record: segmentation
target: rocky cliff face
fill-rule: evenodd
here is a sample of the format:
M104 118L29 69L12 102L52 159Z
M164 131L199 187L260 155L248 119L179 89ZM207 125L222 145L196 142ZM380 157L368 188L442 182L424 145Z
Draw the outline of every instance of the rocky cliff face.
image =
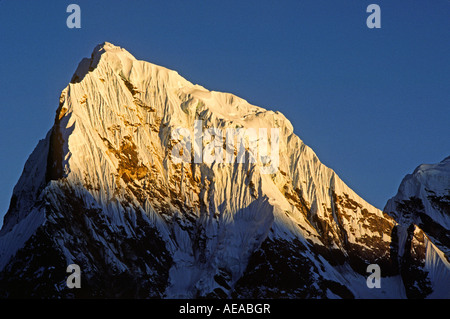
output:
M83 59L69 84L62 92L53 127L32 153L15 188L0 236L0 295L4 297L24 297L197 298L201 297L240 298L401 298L414 295L416 272L422 275L434 267L446 276L449 272L445 239L440 230L431 237L421 230L422 225L413 219L410 224L399 222L399 215L388 209L384 213L367 203L351 190L333 171L322 164L314 153L293 131L292 125L282 114L257 107L232 94L211 91L191 83L172 70L136 59L128 51L108 43L96 47L90 58ZM256 153L249 140L240 148L216 133L242 129L268 134L268 144L277 146L280 155ZM381 267L382 285L380 289L369 289L366 284L366 266L375 263ZM66 284L68 264L79 264L81 271L82 289L69 289ZM442 294L434 276L420 290L419 297ZM194 136L196 130L204 132L202 140L188 140L189 132ZM449 228L433 215L433 229ZM435 266L427 264L428 253L433 254ZM232 162L222 161L219 154L233 158ZM204 158L197 162L199 149ZM255 142L262 144L261 133ZM437 198L446 194L434 193Z

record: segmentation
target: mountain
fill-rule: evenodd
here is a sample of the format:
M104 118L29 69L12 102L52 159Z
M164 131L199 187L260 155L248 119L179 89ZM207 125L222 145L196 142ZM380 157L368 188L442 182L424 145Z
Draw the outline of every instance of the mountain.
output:
M432 296L450 298L450 274L448 270L450 265L450 157L437 164L423 164L417 167L412 174L407 175L402 181L397 194L388 201L384 211L394 218L398 223L395 232L400 244L399 257L401 274L407 290L407 295L414 297Z
M408 223L401 219L405 210L388 204L384 212L365 202L340 179L333 170L323 165L313 151L294 133L292 124L280 113L257 107L232 94L210 91L185 79L176 72L135 58L128 51L109 43L103 43L95 48L91 56L81 61L68 86L62 91L53 126L29 157L13 193L0 235L0 295L4 298L276 298L374 298L449 297L441 278L447 280L449 272L447 242L448 210L442 212L432 205L414 213ZM66 281L69 275L66 269L72 263L80 266L81 288L68 288ZM369 288L367 266L371 264L379 265L381 273L381 288ZM415 292L415 274L421 275L424 288ZM436 200L446 195L426 183ZM238 144L241 131L246 133Z

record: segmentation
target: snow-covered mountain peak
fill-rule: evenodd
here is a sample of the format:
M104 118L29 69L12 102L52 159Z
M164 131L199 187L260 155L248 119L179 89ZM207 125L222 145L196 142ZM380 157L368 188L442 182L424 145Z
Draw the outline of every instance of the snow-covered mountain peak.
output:
M95 48L91 56L81 61L70 83L62 92L53 127L32 153L16 186L0 237L0 283L14 277L14 263L29 262L20 258L20 251L31 250L36 257L50 250L60 265L75 262L84 268L89 279L87 284L98 296L135 294L145 297L231 297L324 297L405 296L401 290L368 290L365 283L366 264L379 263L389 283L398 286L398 265L394 253L396 221L362 199L341 180L333 170L322 164L314 152L294 132L292 123L281 113L256 106L230 93L212 91L188 81L175 71L137 59L125 50L110 43L103 43ZM250 155L260 154L243 141L243 161L237 161L238 147L228 148L226 129L267 130L269 153L277 153L276 171L264 174L262 161L249 161ZM182 163L175 161L174 149L183 145L188 153L196 142L185 137L197 130L203 134L197 145L204 156L221 154L221 150L233 156L234 161L192 161L196 150ZM98 278L117 283L108 289L102 288ZM133 291L121 291L122 279ZM205 134L211 129L217 133L213 140ZM182 136L173 134L183 128ZM55 294L52 283L47 289ZM271 136L272 128L280 134Z
M422 164L417 167L414 171L413 174L418 173L425 173L428 171L437 170L442 171L446 171L450 170L450 155L440 162L435 164Z
M127 56L127 57L135 60L135 58L125 49L121 47L105 41L94 48L92 55L95 58L99 53L100 55L106 52L117 54L122 54Z
M92 52L90 58L83 58L74 74L71 82L74 83L81 82L85 75L93 71L98 68L106 68L112 70L118 75L123 77L128 80L129 80L130 73L134 66L140 65L143 61L139 61L130 53L125 49L108 42L104 42L104 43L97 45ZM178 74L176 72L148 62L144 62L147 66L160 72L170 72L174 74Z
M407 198L405 196L412 196L427 195L427 190L430 190L441 193L450 190L450 156L438 163L434 164L421 164L414 170L412 174L408 174L404 179L401 184L398 191L397 197Z
M117 71L123 70L125 73L129 69L134 61L137 59L126 50L118 46L116 46L108 42L104 42L104 43L97 46L96 47L91 55L92 65L97 65L101 59L105 59L107 63L110 63L113 68Z
M450 156L435 164L421 164L412 173L405 176L400 185L397 194L387 202L383 212L394 217L399 224L397 234L400 242L406 242L406 249L414 251L423 258L423 264L410 260L409 251L406 255L408 262L408 269L414 269L414 274L410 274L408 279L411 283L410 293L421 295L430 293L426 280L433 282L435 293L430 296L443 296L450 297L450 292L448 288L450 284L450 262L449 258L450 252ZM421 271L415 269L424 267ZM401 249L398 253L403 254Z

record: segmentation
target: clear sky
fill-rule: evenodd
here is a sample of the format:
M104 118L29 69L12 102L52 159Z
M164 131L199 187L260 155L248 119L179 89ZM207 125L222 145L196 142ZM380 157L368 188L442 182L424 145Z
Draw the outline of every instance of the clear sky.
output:
M7 210L13 188L22 172L26 160L38 142L52 126L60 94L71 78L80 60L89 56L96 45L105 41L124 47L137 58L177 70L184 77L211 90L231 92L258 106L282 112L293 124L296 134L315 151L323 163L336 171L340 177L364 199L381 209L396 192L403 177L421 163L436 163L450 155L450 0L370 0L222 1L24 1L0 0L0 219ZM77 3L81 9L81 29L69 29L66 25L67 5ZM373 2L381 7L381 29L368 29L366 7Z

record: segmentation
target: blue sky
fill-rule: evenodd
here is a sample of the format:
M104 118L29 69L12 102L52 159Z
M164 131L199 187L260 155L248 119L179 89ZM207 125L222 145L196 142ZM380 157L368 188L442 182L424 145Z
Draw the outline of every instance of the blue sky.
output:
M108 41L125 48L137 58L175 69L184 77L211 90L231 92L258 106L282 112L293 124L297 135L316 152L322 162L336 171L340 177L364 199L382 209L388 199L394 195L403 177L421 163L436 163L450 155L450 0L404 0L262 1L22 1L0 0L0 219L7 210L13 188L22 172L24 163L38 142L52 126L60 93L68 83L80 60L89 56L97 44ZM369 29L366 25L366 8L373 2L381 7L381 29ZM66 8L73 2L81 7L81 29L68 29Z

